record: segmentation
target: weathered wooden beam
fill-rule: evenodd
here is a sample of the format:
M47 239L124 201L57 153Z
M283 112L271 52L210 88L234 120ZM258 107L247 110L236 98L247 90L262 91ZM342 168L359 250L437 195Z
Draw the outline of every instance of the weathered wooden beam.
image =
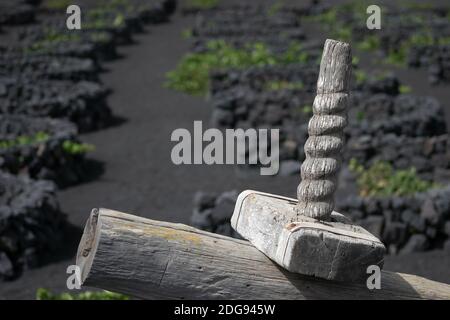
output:
M81 269L83 285L114 291L145 299L450 299L450 286L416 276L382 271L381 289L369 290L365 284L334 282L287 272L275 264L248 242L206 232L180 224L156 221L105 209L93 209L78 248L77 264Z

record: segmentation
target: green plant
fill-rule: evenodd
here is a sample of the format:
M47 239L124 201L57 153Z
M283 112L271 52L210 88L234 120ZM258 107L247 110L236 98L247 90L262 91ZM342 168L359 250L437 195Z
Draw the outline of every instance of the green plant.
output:
M187 7L193 9L203 9L203 10L207 9L211 9L217 7L219 2L218 0L189 0L187 4Z
M417 12L408 12L397 17L402 25L407 26L413 25L414 27L410 35L403 38L396 46L396 48L391 48L386 52L385 63L401 66L405 65L409 50L413 47L429 45L446 45L450 44L450 37L437 35L433 32L429 17L429 13L422 15ZM350 1L343 4L334 6L327 10L317 15L311 17L310 20L317 22L336 39L347 41L351 40L352 36L352 30L349 25L364 25L367 18L366 9L370 3L367 1ZM362 39L357 39L356 46L359 50L368 51L373 51L381 48L381 38L376 34L364 36ZM414 9L423 8L431 8L430 4L420 3L409 7ZM389 8L382 5L382 12L385 14L389 12ZM447 17L450 19L450 10ZM385 18L390 19L389 15Z
M130 0L106 0L102 1L108 4L111 4L109 5L115 7L118 6L128 5L130 4Z
M423 33L415 33L410 36L406 41L407 46L418 46L431 45L435 43L436 43L436 39L432 36L430 32L424 32L426 33L421 32Z
M410 93L412 90L410 86L404 85L400 85L399 89L399 93L403 94L408 93Z
M376 50L380 48L380 41L379 37L372 35L366 37L361 41L359 41L356 45L358 49L365 51L371 51Z
M378 81L381 81L389 77L390 75L391 77L391 73L390 72L385 70L385 71L378 72L374 75L374 79Z
M309 16L305 19L315 22L319 23L323 26L327 27L328 28L333 25L337 24L337 20L338 12L336 7L333 7L317 15Z
M423 192L438 185L431 182L420 179L417 175L416 171L413 167L408 169L395 171L389 163L384 161L377 161L368 168L366 168L355 159L351 159L349 165L349 169L357 175L357 184L359 188L360 196L365 197L378 196L382 197L394 195L399 196L405 196L413 194L417 192Z
M385 57L385 62L389 64L400 66L404 66L406 62L407 51L407 47L405 45L401 45L398 50L391 49L388 53L386 59Z
M140 3L136 3L131 0L100 0L94 8L100 10L102 10L111 14L117 14L119 10L121 14L136 12L150 7L147 2Z
M132 6L130 2L130 0L104 0L100 3L99 7L110 8L116 9L114 8L128 7Z
M94 145L85 143L80 143L70 140L65 140L63 143L62 147L64 151L65 152L71 154L81 154L89 152L94 150L95 149Z
M90 40L96 43L105 43L109 41L110 39L110 35L107 33L109 32L94 32L90 33Z
M45 0L42 5L44 8L54 10L65 10L68 6L72 4L72 1L70 0Z
M7 149L18 146L30 145L42 143L46 142L50 137L50 135L44 132L38 132L34 135L29 136L23 135L19 136L14 139L4 140L0 140L0 149ZM65 152L72 154L80 154L88 152L94 150L94 146L90 144L84 143L79 143L74 141L68 140L64 140L62 147Z
M358 111L356 114L356 118L358 122L362 122L364 120L365 116L364 112L362 111Z
M309 54L307 52L303 51L300 43L295 41L294 41L289 44L288 48L284 54L276 58L280 61L276 63L281 64L301 63L305 63L307 62L309 58Z
M292 82L281 80L277 80L279 81L269 81L265 86L266 90L270 91L287 90L300 90L304 88L304 84L300 81L296 82Z
M113 28L111 27L117 28L125 26L125 17L123 13L118 11L118 9L113 9L106 7L99 7L91 9L87 12L87 20L88 22L84 24L83 28L88 29L96 29Z
M367 73L363 70L355 70L354 72L357 84L360 84L364 83L367 79L368 78Z
M313 109L312 105L306 104L304 105L299 105L294 107L293 110L296 114L302 116L300 115L305 115L309 116L313 113Z
M88 291L77 294L70 293L52 294L49 290L42 288L38 288L36 294L36 300L127 300L131 299L127 296L122 294L106 291L102 291L96 292Z
M367 11L366 13L367 8L372 2L365 0L354 0L347 2L343 3L337 6L338 14L340 16L344 16L351 12L352 13L353 23L356 25L365 25L367 17ZM380 5L382 12L385 13L387 12L386 8Z
M269 8L267 14L269 15L267 16L272 16L276 14L282 9L283 5L284 5L283 0L278 0L272 4Z
M333 36L335 38L338 40L345 41L350 41L352 37L352 30L350 27L342 25L338 28L334 29Z
M188 39L192 38L193 34L193 33L192 29L188 28L184 30L183 30L181 34L184 39Z
M307 18L309 20L317 23L328 32L330 32L333 38L345 41L349 41L352 37L353 33L351 25L365 25L365 20L367 19L366 10L369 4L368 1L351 1L349 2L333 6L321 13ZM342 18L349 15L351 13L353 22L347 24L343 22Z
M34 42L28 47L24 50L34 52L39 51L43 51L54 45L68 42L79 41L80 39L80 35L76 33L65 33L51 28L47 28L49 29L44 30L44 34L43 38Z
M281 64L300 63L304 63L308 60L309 56L301 51L301 46L296 42L291 43L289 47L284 54L278 55L272 53L265 44L261 43L248 44L243 48L236 48L228 44L222 40L215 40L207 42L207 51L199 53L190 53L184 56L180 62L174 70L167 73L165 86L175 90L194 95L204 95L207 91L209 87L209 75L212 70L240 69L252 66L261 66Z
M446 36L437 36L439 37L434 36L432 31L427 27L423 27L423 31L412 33L409 37L405 39L398 45L398 49L390 49L385 60L386 63L402 66L404 66L406 62L406 58L410 49L413 47L427 46L434 45L450 45L450 37Z
M440 37L438 40L438 44L441 45L450 45L450 37L448 36L446 37Z
M400 1L401 5L409 9L420 10L429 10L435 7L430 3L420 3L408 1Z
M313 112L313 107L310 105L304 105L301 110L303 114L312 114Z
M116 27L120 27L125 25L125 18L123 14L117 13L113 21L113 26Z
M29 136L23 135L19 136L14 139L4 140L0 140L0 149L8 149L16 146L29 145L40 143L42 143L48 140L50 136L47 133L43 132L38 132L34 135Z

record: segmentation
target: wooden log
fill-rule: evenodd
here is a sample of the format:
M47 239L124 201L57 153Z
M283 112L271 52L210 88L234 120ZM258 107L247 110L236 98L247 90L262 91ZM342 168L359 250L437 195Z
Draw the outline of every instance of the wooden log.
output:
M275 264L248 242L206 232L180 224L155 221L106 209L94 209L87 223L78 249L77 264L81 269L81 278L83 285L114 291L145 299L348 299L450 299L450 286L422 278L417 276L383 271L381 277L381 289L369 290L365 284L334 282L287 272Z

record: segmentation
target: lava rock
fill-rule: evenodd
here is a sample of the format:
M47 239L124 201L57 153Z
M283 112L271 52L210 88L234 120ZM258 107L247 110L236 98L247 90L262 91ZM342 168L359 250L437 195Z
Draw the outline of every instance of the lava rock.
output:
M221 194L217 197L214 208L212 208L211 218L214 224L222 224L225 222L229 222L233 213L235 204L238 196L238 193L235 191L230 191Z
M293 175L298 174L300 173L301 165L298 161L291 160L287 160L281 162L279 170L279 174L282 176L289 176Z
M0 77L0 82L7 87L8 93L7 97L0 97L0 114L9 114L26 115L34 117L47 117L68 119L77 124L78 129L82 132L89 131L107 126L111 120L111 112L106 103L106 97L109 91L103 86L94 82L85 81L75 82L59 80L48 80L42 79L36 82L32 79L18 77L14 77L5 79Z
M199 191L195 193L194 198L194 207L201 211L202 210L212 208L214 207L217 196L217 195L213 193L209 193L201 191Z
M48 256L48 253L57 248L61 242L66 219L65 215L60 212L55 193L56 189L54 184L48 181L36 181L23 177L18 177L5 173L0 173L0 207L2 208L0 218L0 278L8 280L19 275L25 269L38 266L41 262L41 257ZM4 210L6 206L10 210Z
M31 79L35 79L35 81L40 81L40 79L68 80L75 81L98 81L98 77L99 69L95 62L91 59L83 59L72 57L44 55L26 55L22 53L12 54L5 53L0 56L0 77L6 77L14 75Z
M35 18L36 11L33 6L23 3L18 3L15 1L4 2L0 3L0 25L16 25L27 24L33 22Z
M194 209L190 221L191 225L195 227L203 230L212 232L214 228L213 229L213 224L211 216L212 210L210 209L203 210L201 211L197 209Z
M429 244L427 238L427 237L422 234L415 234L414 236L413 234L405 245L400 251L399 253L401 254L405 254L424 251L426 250Z
M378 238L381 238L383 234L384 221L384 217L382 216L370 216L365 219L361 221L361 226Z
M8 144L8 140L10 145L0 148L0 169L15 174L27 175L32 178L39 179L53 180L59 187L66 187L89 179L89 173L87 169L84 153L70 152L65 147L68 140L72 143L80 143L77 134L77 130L74 124L70 122L62 120L46 118L39 118L17 115L0 115L0 142ZM21 137L29 137L28 143L18 143ZM35 137L42 137L39 139Z
M439 222L441 217L437 211L436 210L433 202L431 198L427 198L421 208L421 217L427 221L429 223L433 225L437 225Z
M237 238L241 238L231 227L230 221L238 195L238 191L232 190L218 195L201 191L197 192L194 197L194 207L190 222L193 226L203 230Z
M14 268L12 263L8 257L4 252L0 252L0 279L4 279L6 280L12 278L14 275Z
M225 110L221 109L215 109L212 114L211 119L211 125L217 127L231 127L234 121L233 113L230 111Z
M448 222L445 222L444 229L445 234L450 237L450 221L446 221Z
M399 245L399 246L403 244L406 238L407 234L407 229L405 224L400 222L396 222L390 221L386 219L385 228L384 226L383 234L382 239L383 237L383 242L385 242L389 244L395 244Z
M445 241L444 246L443 244L443 249L450 252L450 240L446 240L448 241Z
M432 239L436 238L437 233L437 229L433 227L430 226L426 228L426 233L425 231L426 236L430 239Z

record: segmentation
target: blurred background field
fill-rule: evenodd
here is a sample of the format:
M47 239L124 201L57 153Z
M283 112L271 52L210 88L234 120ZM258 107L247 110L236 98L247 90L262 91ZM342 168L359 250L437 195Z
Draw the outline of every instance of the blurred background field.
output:
M66 267L72 264L83 225L93 207L104 207L161 220L186 223L208 231L238 237L228 224L237 195L243 189L252 189L294 197L298 183L308 120L311 116L322 46L327 37L352 43L354 72L352 95L336 210L347 215L379 237L388 247L385 265L387 270L416 274L450 284L450 141L448 135L450 119L450 5L445 1L381 1L381 30L367 30L366 23L368 2L360 1L343 1L99 0L68 1L64 0L23 1L15 0L0 5L0 299L34 299L38 288L46 288L55 293L66 293ZM261 176L254 166L212 165L174 165L171 160L171 132L178 128L193 129L193 120L202 120L204 125L221 128L280 128L280 170L277 176ZM71 3L80 5L82 12L82 30L67 30L65 8ZM39 299L70 298L39 290ZM102 297L88 292L79 299ZM106 293L104 298L124 298Z

